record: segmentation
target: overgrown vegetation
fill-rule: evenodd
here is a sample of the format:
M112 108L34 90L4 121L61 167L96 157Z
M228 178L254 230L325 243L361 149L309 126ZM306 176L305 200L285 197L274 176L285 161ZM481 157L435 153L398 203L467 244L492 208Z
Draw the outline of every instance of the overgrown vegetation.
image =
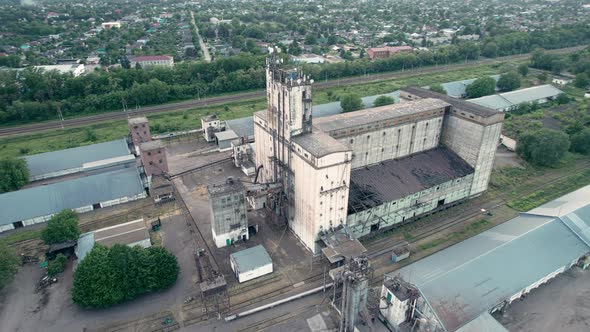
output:
M59 253L55 258L53 261L51 261L47 269L47 274L51 277L52 277L61 273L65 270L65 268L67 261L67 257L63 254Z
M42 239L47 245L77 240L80 233L78 226L79 217L73 210L65 209L52 217L47 223L47 227L42 231L41 236Z
M508 202L508 206L519 211L528 211L572 191L573 191L590 183L590 170L586 170L581 173L570 176L533 193L514 199Z
M143 294L166 289L170 287L176 282L179 271L179 267L175 256L162 247L152 247L145 249L138 246L132 248L118 244L110 248L96 243L92 250L78 266L74 274L72 294L74 303L86 308L104 308L133 299Z
M360 98L357 94L352 93L348 94L347 94L340 97L340 104L342 108L343 112L349 112L358 110L362 109L362 103L361 96Z
M494 94L496 86L496 82L493 78L489 77L483 77L476 80L470 84L466 87L466 91L467 97L472 98L476 98L489 95Z
M2 289L12 281L20 265L19 257L17 256L15 252L4 243L0 241L0 290Z
M393 97L392 97L384 95L377 97L373 103L373 106L376 107L383 106L387 105L394 104L395 101Z
M19 159L11 157L0 160L0 194L6 192L17 190L29 182L29 173L25 159L19 158Z
M481 232L483 228L490 224L490 223L487 219L482 219L466 226L460 230L452 233L446 237L442 237L426 243L419 245L418 248L419 250L424 251L433 248L450 241L456 242L475 235Z
M563 157L570 147L570 143L568 135L564 132L542 128L538 130L526 133L521 136L518 142L517 149L517 154L526 160L535 164L545 166L555 166Z

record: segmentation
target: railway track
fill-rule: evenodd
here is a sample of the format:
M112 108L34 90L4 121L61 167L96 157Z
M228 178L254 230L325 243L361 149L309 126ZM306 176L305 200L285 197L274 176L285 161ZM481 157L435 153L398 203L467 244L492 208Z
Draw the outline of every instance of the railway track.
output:
M73 127L87 125L112 120L121 119L132 116L146 115L167 112L183 110L207 106L214 106L232 102L241 101L265 96L264 90L257 90L237 94L218 96L201 99L196 99L163 105L150 106L125 112L114 112L104 113L83 117L73 118L62 121L52 121L15 127L8 127L0 129L0 137L30 133L53 129L59 129L63 127ZM506 61L511 61L525 59L529 57L530 53L525 54L514 55L492 59L486 58L467 63L463 63L439 66L425 67L409 70L350 77L315 83L315 86L319 89L329 88L343 85L365 83L396 78L402 78L422 74L438 72L446 72L478 65L482 65ZM557 54L568 53L585 48L587 46L577 46L568 48L547 51L547 52Z

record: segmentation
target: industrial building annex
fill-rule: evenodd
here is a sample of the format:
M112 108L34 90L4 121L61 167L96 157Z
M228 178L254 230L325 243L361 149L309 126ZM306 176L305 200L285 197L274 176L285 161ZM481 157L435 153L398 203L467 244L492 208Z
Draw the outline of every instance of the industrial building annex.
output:
M275 57L270 57L267 64L267 110L254 113L255 160L261 181L268 183L281 183L282 192L269 205L279 215L287 220L292 231L311 252L318 253L321 247L318 241L322 235L343 227L354 237L364 236L373 231L393 226L413 218L479 195L487 188L504 117L502 113L420 88L406 88L400 92L400 103L323 117L312 122L312 80L296 70L285 69Z

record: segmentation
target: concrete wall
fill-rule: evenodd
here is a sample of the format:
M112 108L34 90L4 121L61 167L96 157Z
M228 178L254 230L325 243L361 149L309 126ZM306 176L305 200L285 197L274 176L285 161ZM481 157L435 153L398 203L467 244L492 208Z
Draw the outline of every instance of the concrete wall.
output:
M423 151L432 149L438 146L442 127L442 116L409 123L407 123L360 134L338 137L337 140L352 147L353 151L353 158L352 165L353 169L381 162L387 160L399 158Z
M475 169L473 184L470 195L472 196L480 194L487 189L495 155L501 132L502 122L486 124L473 121L464 117L457 116L454 114L447 114L444 120L444 124L442 140L442 144L446 146L455 152Z
M250 271L237 271L237 267L233 259L230 259L230 263L231 267L234 272L239 283L245 282L259 277L273 272L273 265L272 263L262 266Z
M409 308L409 299L404 300L406 301L401 301L391 292L382 284L381 291L380 303L379 308L380 308L379 312L383 318L392 326L396 328L402 323L406 321L406 313ZM391 299L391 303L387 301L388 295Z
M309 250L315 253L320 252L315 243L318 238L318 233L322 230L326 230L331 227L335 227L346 222L348 198L348 182L350 178L351 165L350 160L350 152L335 153L318 159L314 164L298 153L294 151L291 166L294 174L293 183L295 189L293 195L292 205L289 203L289 224L294 233Z
M371 225L378 225L379 229L390 227L396 224L404 222L409 219L429 212L439 207L439 201L444 199L444 205L461 200L470 196L473 178L473 174L464 177L443 183L439 185L411 195L407 196L395 201L385 203L373 208L349 215L347 223L351 231L358 237L369 234L371 230Z
M217 247L223 247L228 245L227 241L238 240L244 235L248 236L247 204L244 191L237 191L220 194L210 197L210 209L212 233Z

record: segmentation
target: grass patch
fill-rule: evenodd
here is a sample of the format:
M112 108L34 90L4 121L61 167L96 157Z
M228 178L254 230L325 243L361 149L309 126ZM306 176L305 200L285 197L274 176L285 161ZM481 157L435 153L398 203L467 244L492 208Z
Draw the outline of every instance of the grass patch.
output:
M7 245L12 245L18 242L33 239L40 238L42 230L21 230L19 231L2 238L0 238L0 242L1 242Z
M559 197L589 184L590 184L590 170L586 170L579 174L573 175L523 197L509 201L507 205L512 208L519 211L526 211L530 210Z
M438 246L449 241L458 241L475 235L481 232L481 229L490 224L489 220L483 219L466 226L462 229L458 231L453 233L446 237L440 238L434 240L418 246L418 249L421 251L427 250Z
M21 156L92 144L121 138L127 136L128 132L126 120L116 120L82 127L70 128L14 137L0 138L0 158ZM440 73L423 74L417 73L412 76L375 82L314 90L314 104L318 105L334 101L342 94L353 92L362 97L392 92L403 87L412 85L421 86L495 74L497 70L497 65L482 65ZM218 114L220 118L226 120L250 116L255 112L266 108L265 98L256 98L249 100L207 107L163 113L148 116L153 134L200 128L200 118L205 115ZM87 134L90 130L92 135Z

